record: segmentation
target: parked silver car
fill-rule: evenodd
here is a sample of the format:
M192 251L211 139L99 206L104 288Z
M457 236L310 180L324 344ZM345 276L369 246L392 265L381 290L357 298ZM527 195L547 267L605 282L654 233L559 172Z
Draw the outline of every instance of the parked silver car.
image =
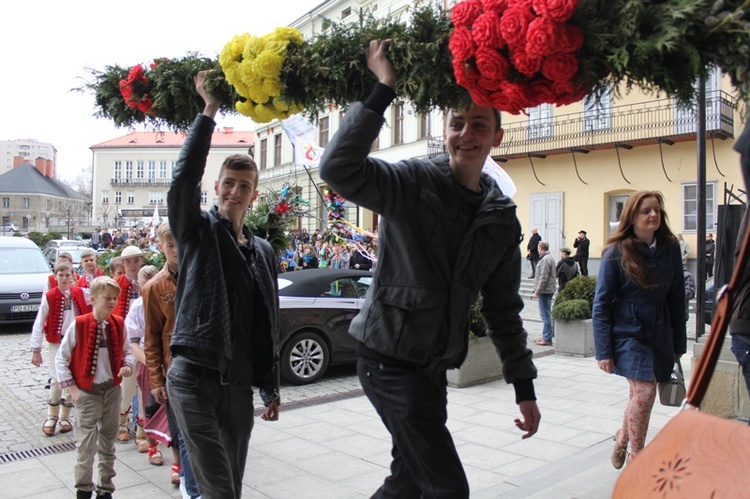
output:
M38 247L33 241L20 237L1 237L0 242L0 324L27 322L33 322L37 314L45 284L51 272L51 268Z

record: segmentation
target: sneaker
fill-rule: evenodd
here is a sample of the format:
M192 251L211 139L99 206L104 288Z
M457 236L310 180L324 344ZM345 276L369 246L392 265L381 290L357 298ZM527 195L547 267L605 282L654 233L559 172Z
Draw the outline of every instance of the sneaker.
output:
M615 445L611 457L611 462L614 468L618 470L622 468L628 455L627 449L627 445L621 446L619 442L619 438L621 433L621 429L618 429L614 437Z

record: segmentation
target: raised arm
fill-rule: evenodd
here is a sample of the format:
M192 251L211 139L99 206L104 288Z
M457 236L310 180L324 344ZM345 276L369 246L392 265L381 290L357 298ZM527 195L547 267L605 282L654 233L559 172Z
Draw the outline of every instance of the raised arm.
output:
M212 134L216 124L214 119L218 109L218 100L208 92L206 80L207 71L201 71L194 78L197 92L201 95L204 100L205 105L203 113L197 116L183 145L177 162L172 175L172 182L168 195L168 216L172 233L176 241L184 242L198 225L201 215L200 201L201 193L201 183L206 164L206 160L210 149Z

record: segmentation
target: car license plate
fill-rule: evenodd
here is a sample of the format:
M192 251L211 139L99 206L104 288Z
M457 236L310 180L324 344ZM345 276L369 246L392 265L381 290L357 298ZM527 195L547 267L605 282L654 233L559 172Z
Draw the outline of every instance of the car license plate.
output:
M10 305L10 313L27 312L31 312L38 311L39 307L39 304L30 304L26 305Z

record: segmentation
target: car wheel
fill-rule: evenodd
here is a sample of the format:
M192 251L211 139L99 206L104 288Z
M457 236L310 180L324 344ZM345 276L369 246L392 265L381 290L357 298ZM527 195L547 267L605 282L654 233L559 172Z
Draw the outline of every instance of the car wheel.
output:
M329 349L324 339L317 333L308 331L297 334L288 340L283 349L281 360L281 372L285 380L293 384L299 385L313 383L323 376L330 362Z

